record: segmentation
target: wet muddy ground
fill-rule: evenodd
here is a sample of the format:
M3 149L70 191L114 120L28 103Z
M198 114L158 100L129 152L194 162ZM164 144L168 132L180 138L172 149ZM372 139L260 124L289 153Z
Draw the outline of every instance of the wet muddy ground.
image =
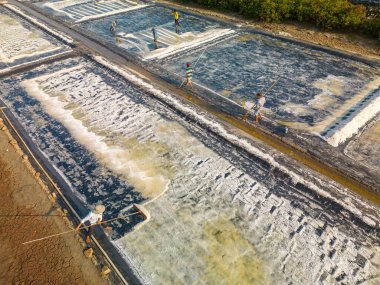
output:
M23 242L49 235L69 230L61 215L48 198L47 195L24 165L20 156L16 154L14 149L5 133L0 131L0 149L2 153L0 157L0 177L1 181L0 190L0 220L2 225L0 231L0 283L5 284L94 284L110 284L101 278L100 274L90 260L82 254L83 249L74 234L57 237L28 245L22 245Z

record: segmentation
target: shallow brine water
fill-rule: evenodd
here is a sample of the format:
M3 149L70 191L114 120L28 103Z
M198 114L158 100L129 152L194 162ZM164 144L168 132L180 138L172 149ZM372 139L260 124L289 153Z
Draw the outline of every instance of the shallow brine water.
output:
M272 36L263 35L247 29L204 17L180 12L181 31L176 34L173 16L169 8L157 6L153 3L146 7L136 5L137 9L116 15L104 14L96 9L86 13L96 13L87 17L94 17L97 12L100 19L91 19L73 26L87 35L115 48L125 55L138 57L144 66L166 80L179 85L184 76L186 63L191 63L194 69L193 83L198 87L199 94L222 110L240 116L248 102L253 102L256 98L255 93L260 92L267 93L264 115L267 119L275 119L278 123L324 136L330 144L336 146L343 142L364 125L362 121L370 120L372 116L367 119L360 119L358 113L374 100L373 92L380 87L380 73L378 69L356 60L341 56ZM51 6L74 10L84 10L85 2L44 2L45 7ZM158 37L156 46L153 41L152 27L156 30ZM110 31L111 23L117 21L115 32ZM342 129L351 121L351 125L346 128L352 131Z
M107 42L127 51L132 52L142 57L152 58L156 53L167 52L168 48L178 46L179 49L185 49L189 46L196 45L214 40L216 38L226 36L227 29L221 24L183 13L181 13L180 23L181 23L180 33L176 33L174 21L170 9L162 7L152 6L135 11L83 23L79 25L80 28L90 31L94 37ZM156 29L159 50L155 50L153 39L152 27ZM117 25L114 33L110 32L110 27L113 21L117 21Z
M113 216L134 202L153 201L146 206L152 216L151 221L139 229L131 232L128 223L116 223L113 239L144 284L287 284L291 281L296 284L330 283L337 279L346 282L370 279L376 270L376 262L379 258L379 249L374 246L374 237L345 219L344 212L331 212L320 204L321 197L315 200L304 196L292 181L273 169L268 163L249 156L213 134L190 122L152 97L139 87L133 85L89 60L76 58L40 67L29 73L8 78L0 83L0 96L5 100L36 144L69 182L74 192L88 207L100 201L107 206L107 217ZM363 267L355 261L358 256L374 260Z
M334 111L361 92L366 90L369 84L373 85L366 92L376 88L380 83L380 74L378 70L364 64L307 48L266 36L247 33L243 33L236 37L216 44L205 49L166 59L159 64L174 73L180 74L184 73L185 63L189 62L195 64L194 82L208 88L241 105L248 101L254 101L256 92L266 92L274 82L275 84L267 94L265 107L269 109L265 113L278 119L309 123L313 125L322 121L331 116L335 117Z

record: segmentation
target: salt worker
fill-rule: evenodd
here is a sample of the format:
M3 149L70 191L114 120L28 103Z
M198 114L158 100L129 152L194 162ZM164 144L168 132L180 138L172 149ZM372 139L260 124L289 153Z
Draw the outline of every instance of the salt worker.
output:
M112 230L112 227L108 226L107 225L106 223L102 223L103 218L103 214L105 210L105 206L101 204L96 205L96 206L94 211L90 211L81 221L75 230L79 231L82 225L86 223L87 221L89 224L86 234L86 243L89 244L91 240L91 236L93 231L93 226L97 225L101 225L107 230Z
M155 28L152 28L152 32L153 36L154 44L155 49L158 49L158 41L157 43L158 38L158 34Z
M176 33L179 34L180 30L180 24L179 22L180 16L177 10L175 9L173 9L172 12L172 14L174 18Z
M116 21L118 20L116 20L112 22L109 30L110 30L111 33L115 33L116 27L118 22Z
M259 116L261 120L262 119L262 115L260 111L262 110L265 103L266 102L265 95L265 94L260 92L256 94L257 97L253 106L251 110L254 117L256 123L258 122Z
M185 87L189 85L190 85L191 89L192 90L193 90L192 79L193 74L193 70L191 66L190 67L190 63L187 63L186 66L185 77L182 82L180 86L177 88L181 88L184 83L186 82L186 83Z

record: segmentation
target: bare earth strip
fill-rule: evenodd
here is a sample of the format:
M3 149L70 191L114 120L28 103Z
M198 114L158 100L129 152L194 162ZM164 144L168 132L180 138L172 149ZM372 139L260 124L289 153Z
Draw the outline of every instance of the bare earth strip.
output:
M83 248L73 234L56 237L28 245L21 245L25 241L60 232L69 230L67 224L48 198L46 193L27 169L21 158L9 143L9 138L0 130L0 197L0 220L1 224L0 231L0 284L71 284L94 284L98 285L109 284L106 280L102 279L92 262L83 255Z

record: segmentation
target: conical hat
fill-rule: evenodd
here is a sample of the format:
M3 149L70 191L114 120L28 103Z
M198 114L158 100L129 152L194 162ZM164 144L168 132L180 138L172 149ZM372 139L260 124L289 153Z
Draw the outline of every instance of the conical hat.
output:
M94 211L95 214L102 214L105 210L105 206L100 204L98 205L97 205Z

